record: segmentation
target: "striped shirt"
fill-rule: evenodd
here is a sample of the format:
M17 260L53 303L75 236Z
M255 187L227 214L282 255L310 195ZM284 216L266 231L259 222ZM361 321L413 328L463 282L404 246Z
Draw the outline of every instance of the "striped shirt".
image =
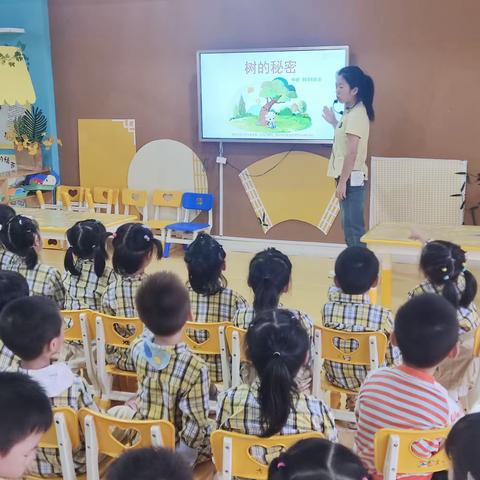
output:
M460 334L474 330L480 325L479 317L476 305L472 302L468 307L457 307L457 316L460 326ZM432 284L430 281L426 280L420 284L408 293L409 298L426 293L430 293L442 295L443 287ZM460 274L457 280L457 287L460 293L465 289L465 278L463 274Z
M188 285L193 321L201 323L232 322L237 310L247 307L247 301L238 293L228 288L223 288L217 293L210 295L199 294ZM209 367L210 381L214 383L222 382L222 368L220 355L201 355ZM196 342L200 343L207 340L207 336L205 331L195 331L190 335Z
M9 264L8 270L15 271L19 273L25 277L29 286L30 295L41 296L45 296L50 298L55 301L60 309L63 309L65 292L62 280L62 275L56 268L49 266L38 261L33 269L28 269L23 258L14 255Z
M65 288L65 294L64 309L68 310L91 309L97 311L101 311L101 298L107 287L110 282L115 279L115 274L111 267L106 266L103 275L99 278L95 273L93 260L85 259L78 259L75 265L76 269L80 272L79 276L73 275L68 271L64 272L62 280Z
M393 330L393 316L389 309L376 305L371 305L369 294L357 295L346 294L336 287L330 287L328 294L328 302L324 305L322 313L323 325L328 328L344 331L359 332L383 332L388 338ZM362 365L354 365L328 361L324 361L323 365L328 381L338 387L351 390L358 390L369 372L369 368ZM389 344L386 353L386 365L391 366L399 363L400 359L399 349ZM358 342L354 340L344 340L336 339L335 347L345 352L350 352L358 348Z
M355 443L356 450L371 474L376 474L374 466L374 434L382 428L413 429L425 430L445 427L452 424L463 415L461 409L449 396L447 391L431 376L426 373L404 365L392 368L381 368L372 373L365 381L361 387L356 406L357 428ZM428 458L439 450L441 441L420 441L412 446L414 453L423 458Z

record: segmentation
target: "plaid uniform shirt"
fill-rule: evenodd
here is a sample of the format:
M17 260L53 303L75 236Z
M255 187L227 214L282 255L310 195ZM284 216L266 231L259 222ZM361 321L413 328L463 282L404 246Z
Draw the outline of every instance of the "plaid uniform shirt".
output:
M137 403L138 409L136 419L165 419L174 424L175 428L177 445L181 441L198 453L197 464L210 458L211 454L209 438L210 428L208 420L209 404L209 387L208 368L202 360L190 352L184 343L162 347L171 357L168 363L164 369L157 368L148 362L144 351L145 342L144 338L139 338L132 343L129 350L130 354L131 369L136 371L138 380L138 393Z
M243 384L220 393L217 402L217 428L244 434L261 436L264 430L260 420L259 387L259 382L257 378L251 385ZM337 433L332 413L322 401L310 395L300 393L294 398L293 407L288 418L279 435L288 435L315 431L323 433L326 438L332 441L337 441ZM253 456L264 462L269 462L280 453L278 448L270 448L254 447Z
M101 308L102 312L108 315L131 318L137 317L138 315L135 304L135 300L136 294L143 280L147 276L144 274L139 274L130 276L114 275L111 282L108 285L101 299ZM128 350L114 347L108 346L106 350L107 354L107 362L111 364L116 364L118 368L129 370L134 370L134 368L123 368L123 365L129 365L128 354ZM134 329L130 329L118 326L114 329L122 336L127 337L134 333Z
M33 269L28 269L23 258L14 255L10 262L8 270L15 271L23 275L26 279L29 286L30 295L46 296L54 300L61 310L64 304L65 291L63 285L61 273L55 268L42 263L38 262Z
M65 294L64 309L71 310L76 310L88 308L97 311L101 311L102 307L101 300L103 294L107 288L108 284L115 279L115 274L111 267L106 266L103 274L100 278L95 274L93 261L86 259L79 259L75 265L80 274L79 276L73 275L67 271L63 274L62 280L65 288Z
M459 322L460 328L459 332L460 334L469 332L475 330L479 325L479 318L476 305L472 302L467 308L461 306L457 308L457 318ZM427 293L442 295L443 290L443 286L439 286L433 285L430 281L425 280L408 293L409 298ZM463 274L460 274L457 280L457 288L459 292L463 292L465 285L465 278Z
M93 399L91 388L82 377L75 374L73 384L61 394L50 398L52 407L70 407L76 411L84 407L97 411L99 410ZM38 448L36 458L31 467L32 472L42 477L57 476L62 476L59 450L50 448ZM85 450L83 442L79 449L72 452L75 469L76 473L82 473L86 471ZM14 370L27 374L30 372L19 366Z
M218 293L211 295L206 295L197 293L188 285L188 290L189 294L193 319L196 322L202 323L231 322L237 310L248 306L247 301L239 294L228 288L221 289ZM223 378L222 373L221 359L220 355L201 355L209 367L210 381L213 383L222 382ZM192 331L190 335L196 342L200 343L207 340L207 336L205 331Z
M12 353L5 345L1 339L0 341L0 372L10 369L17 366L21 360L17 356Z
M376 305L372 305L368 294L358 295L346 294L336 287L330 287L328 295L329 301L324 305L322 313L323 325L328 328L344 331L357 332L382 332L389 337L393 330L393 316L389 309ZM352 390L358 390L368 374L370 368L360 365L351 365L328 361L324 361L323 367L329 382L339 387ZM389 344L387 348L385 362L388 367L400 363L400 353L398 349ZM334 342L336 347L345 352L351 352L358 348L358 342L354 340L339 340Z
M12 260L12 258L16 256L16 255L9 251L2 245L0 245L0 270L9 270L9 266Z

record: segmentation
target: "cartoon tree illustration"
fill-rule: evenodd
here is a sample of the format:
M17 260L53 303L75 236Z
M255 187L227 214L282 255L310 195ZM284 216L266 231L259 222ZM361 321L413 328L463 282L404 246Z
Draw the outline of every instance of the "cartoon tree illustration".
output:
M242 117L246 115L246 105L243 96L241 94L238 106L238 116Z
M296 90L294 86L289 84L283 77L278 77L271 81L263 82L261 86L259 96L266 99L266 103L262 107L260 111L258 125L266 125L266 121L265 117L275 103L285 103L293 98L297 98Z

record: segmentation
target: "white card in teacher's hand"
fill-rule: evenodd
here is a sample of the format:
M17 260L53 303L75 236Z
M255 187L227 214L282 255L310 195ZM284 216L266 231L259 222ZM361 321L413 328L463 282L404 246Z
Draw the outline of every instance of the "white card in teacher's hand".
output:
M363 186L364 184L364 172L360 171L355 171L355 170L351 172L350 179L350 185L353 186Z

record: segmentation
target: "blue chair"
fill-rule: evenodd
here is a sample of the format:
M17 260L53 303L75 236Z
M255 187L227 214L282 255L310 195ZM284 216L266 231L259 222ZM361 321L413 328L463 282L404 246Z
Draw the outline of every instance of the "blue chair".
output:
M164 257L169 257L170 243L177 243L187 245L194 241L199 233L210 233L213 221L213 204L214 198L212 194L206 194L190 192L185 192L182 197L182 208L184 212L183 222L170 224L165 227L166 232L164 253ZM202 223L190 221L190 213L199 211L203 211L208 212L208 223Z

